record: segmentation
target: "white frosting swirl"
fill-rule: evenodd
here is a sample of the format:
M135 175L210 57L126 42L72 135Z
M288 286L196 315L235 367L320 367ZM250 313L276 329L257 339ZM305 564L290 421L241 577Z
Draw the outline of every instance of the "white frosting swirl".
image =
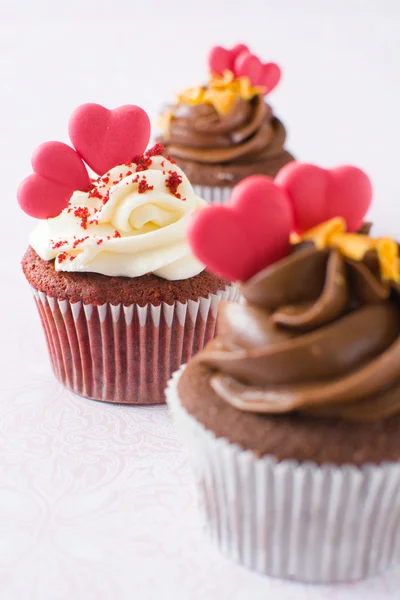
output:
M162 156L153 156L149 167L139 172L135 163L116 167L95 182L93 190L87 193L79 191L74 192L67 207L57 217L40 222L32 233L30 240L32 247L44 261L55 259L55 270L75 272L95 272L110 276L136 277L149 273L171 280L185 279L199 274L204 268L191 253L186 236L187 224L192 215L206 203L194 193L192 186L180 168ZM177 190L174 195L173 180L179 175Z

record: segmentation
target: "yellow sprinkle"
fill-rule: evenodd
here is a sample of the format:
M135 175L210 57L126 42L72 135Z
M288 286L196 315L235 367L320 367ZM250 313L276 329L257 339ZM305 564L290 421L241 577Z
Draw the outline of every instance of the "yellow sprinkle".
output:
M293 245L299 244L302 240L302 237L297 234L298 233L292 232L290 235L290 244Z
M235 79L233 72L229 70L225 70L222 76L220 75L211 73L210 76L209 87L214 87L216 88L225 87L232 83Z
M204 101L213 105L219 114L224 115L230 112L232 108L236 98L235 94L229 90L222 90L218 91L214 89L215 90L206 90L204 97Z
M381 273L383 278L392 280L398 283L400 282L399 255L398 244L390 238L383 238L379 240L378 239L376 247L380 264Z
M200 86L195 86L197 87L189 88L178 94L178 103L201 104L204 100L204 92L205 92L204 88Z
M369 250L376 250L378 257L380 268L382 278L394 281L400 283L400 262L398 244L393 240L389 238L381 238L375 239L363 234L351 233L346 233L346 223L344 219L337 217L323 223L307 231L301 236L292 233L290 242L293 244L297 244L303 241L312 241L319 250L328 247L337 247L343 255L357 261L361 261Z
M376 240L372 239L365 235L346 233L339 233L331 236L328 245L336 247L346 256L358 261L362 260L367 252L376 248Z
M189 88L178 94L178 103L197 104L205 103L213 105L219 114L223 115L228 113L232 108L236 97L240 97L246 100L251 100L254 96L265 93L263 86L252 86L249 78L245 77L235 78L233 73L229 70L225 70L222 76L211 72L209 84L206 88L200 86Z
M331 245L331 236L346 232L346 223L344 219L339 217L336 217L313 228L304 233L300 240L309 241L313 241L318 249L321 249Z

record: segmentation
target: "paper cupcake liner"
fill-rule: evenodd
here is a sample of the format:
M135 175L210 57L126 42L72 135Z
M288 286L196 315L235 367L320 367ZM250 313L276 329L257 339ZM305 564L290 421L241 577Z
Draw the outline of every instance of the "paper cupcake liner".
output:
M135 304L129 306L105 304L98 306L52 298L33 288L35 298L45 333L54 373L65 386L82 396L103 401L132 404L157 404L165 401L164 391L171 373L198 351L215 335L216 317L220 300L237 300L239 295L236 286L227 286L225 290L194 301L169 305L163 302L159 307L148 304L142 307Z
M259 458L224 439L218 438L192 417L181 405L177 391L177 382L182 370L173 376L168 386L166 396L177 427L187 447L190 462L194 472L200 501L200 508L208 533L224 554L246 567L274 577L317 583L335 583L359 580L381 573L390 566L400 562L400 463L367 464L360 468L353 466L318 465L311 462L301 463L289 460L278 462L271 456Z
M194 193L208 202L216 204L225 204L227 203L232 192L233 187L204 186L198 185L193 185Z

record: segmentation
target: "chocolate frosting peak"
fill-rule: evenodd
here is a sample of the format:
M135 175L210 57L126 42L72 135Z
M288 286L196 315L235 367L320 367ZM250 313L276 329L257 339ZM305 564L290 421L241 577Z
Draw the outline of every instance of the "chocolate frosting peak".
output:
M231 110L226 114L219 114L213 105L204 103L198 104L181 103L168 108L172 116L169 126L169 130L162 140L170 154L175 158L193 161L206 164L242 163L249 163L276 156L283 152L286 135L285 128L279 120L273 116L271 108L265 103L262 96L258 95L249 101L237 95Z
M317 249L311 247L297 251L259 273L242 286L242 292L247 302L242 305L227 304L222 308L219 321L219 336L195 359L212 369L211 386L222 398L242 410L263 413L283 413L299 411L312 415L329 416L361 421L385 418L400 411L400 302L397 286L381 278L375 252L369 252L360 263L346 257L337 249Z

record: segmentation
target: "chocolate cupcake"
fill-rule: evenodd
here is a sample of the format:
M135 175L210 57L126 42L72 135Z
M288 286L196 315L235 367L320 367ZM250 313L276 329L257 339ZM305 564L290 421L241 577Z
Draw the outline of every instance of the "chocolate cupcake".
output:
M228 199L233 186L245 177L255 174L265 174L273 178L286 163L293 161L293 157L285 148L286 132L283 124L274 114L264 98L277 84L280 78L280 68L273 63L262 64L243 44L228 50L214 46L209 55L210 79L206 85L188 89L178 95L178 100L175 105L167 106L160 120L163 131L160 140L166 147L168 152L184 170L194 186L195 191L206 200L221 203Z
M218 336L170 381L167 399L188 447L198 486L202 511L209 532L224 553L248 567L273 576L311 582L326 583L357 580L376 574L399 562L400 508L400 277L398 244L389 238L376 239L358 232L370 200L371 189L366 175L350 166L328 172L308 165L295 165L278 176L276 185L258 180L258 192L264 192L266 206L275 203L270 216L289 240L290 230L296 230L289 253L275 261L267 260L261 271L251 258L241 289L246 303L239 305L225 304L218 320ZM204 224L214 219L212 206L192 224L192 247L197 251ZM213 268L232 277L236 267L208 251ZM244 208L256 190L249 180L234 197ZM289 224L285 211L275 214L278 199L292 207L295 223ZM226 208L228 220L237 210L237 204ZM305 232L299 224L308 222L314 226ZM349 193L354 201L350 207L345 200ZM314 190L309 198L308 187Z
M186 228L189 221L205 204L196 194L182 170L163 156L164 149L159 145L141 154L149 138L148 116L139 107L125 106L111 112L98 105L82 105L73 115L70 122L70 136L80 155L65 144L50 142L39 147L32 158L34 173L22 183L18 193L19 204L29 214L40 219L30 238L30 246L22 261L23 271L33 291L44 330L55 375L69 389L87 398L127 404L153 404L164 402L164 389L170 374L214 336L216 312L221 299L235 298L237 292L226 279L206 272L203 265L192 255L186 237ZM96 179L90 179L81 158L100 174Z

